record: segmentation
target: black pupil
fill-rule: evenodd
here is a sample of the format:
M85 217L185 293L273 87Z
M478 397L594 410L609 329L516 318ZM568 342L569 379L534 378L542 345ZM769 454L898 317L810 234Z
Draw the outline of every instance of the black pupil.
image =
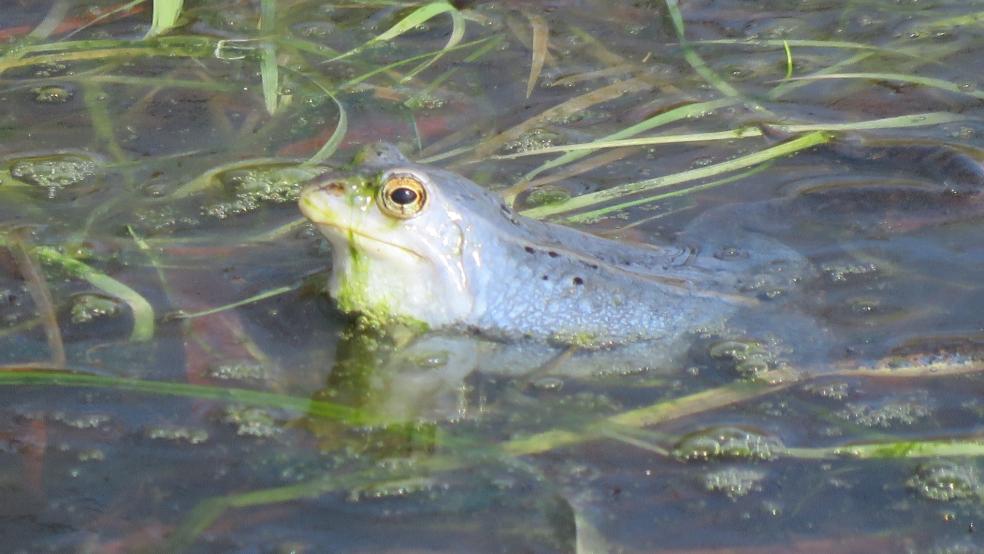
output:
M411 204L417 200L418 196L414 190L404 187L393 189L390 194L391 200L397 204L402 205L406 205Z

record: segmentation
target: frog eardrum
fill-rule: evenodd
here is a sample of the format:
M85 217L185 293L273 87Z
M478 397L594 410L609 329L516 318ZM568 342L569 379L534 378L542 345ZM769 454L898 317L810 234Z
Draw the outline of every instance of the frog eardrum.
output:
M421 212L427 201L427 191L419 179L411 174L396 173L385 176L377 198L377 204L383 213L389 216L401 219L409 219Z

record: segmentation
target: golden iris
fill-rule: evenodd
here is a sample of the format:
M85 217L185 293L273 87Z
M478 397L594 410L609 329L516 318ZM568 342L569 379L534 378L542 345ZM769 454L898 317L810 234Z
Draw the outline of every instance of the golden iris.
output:
M426 189L419 179L411 175L405 174L395 174L387 177L379 191L377 198L377 203L380 209L387 215L402 219L406 219L416 216L423 208L427 199Z

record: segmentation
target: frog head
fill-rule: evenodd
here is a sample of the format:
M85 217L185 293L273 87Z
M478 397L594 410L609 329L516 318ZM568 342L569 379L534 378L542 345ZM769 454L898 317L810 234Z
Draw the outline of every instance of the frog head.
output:
M301 211L328 239L332 246L333 268L328 291L343 311L360 313L375 321L413 321L437 328L463 322L475 308L474 275L482 262L479 253L487 221L483 214L493 216L500 203L495 195L457 175L431 167L411 163L392 146L382 144L368 147L361 152L350 170L322 175L303 189L299 201Z

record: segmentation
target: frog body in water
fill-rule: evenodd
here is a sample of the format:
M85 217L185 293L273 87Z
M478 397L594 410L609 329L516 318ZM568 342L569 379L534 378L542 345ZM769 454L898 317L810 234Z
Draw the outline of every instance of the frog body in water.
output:
M864 194L877 223L886 204L902 192L889 187L887 198L871 187L831 186L829 179L794 196L711 209L698 216L667 246L640 246L605 239L570 228L523 217L504 205L499 196L452 172L408 161L393 146L377 145L364 150L352 167L328 172L303 189L299 207L331 242L333 261L329 292L343 311L359 313L377 323L413 321L415 329L429 329L376 362L371 386L383 412L395 418L458 417L470 411L461 404L468 376L474 373L530 380L548 374L565 377L648 374L709 365L709 358L732 364L736 375L755 375L787 365L819 371L832 367L840 354L861 344L871 356L881 356L892 343L880 340L886 319L842 318L831 300L842 299L855 315L854 305L872 305L866 299L896 275L891 267L846 260L844 279L828 242L839 248L864 248L855 202L842 207L838 200ZM944 249L932 267L951 267L954 259ZM754 353L745 359L728 358L730 351L746 346ZM875 224L872 237L884 244L886 239ZM806 256L824 263L818 270ZM827 223L830 233L814 232Z
M393 147L382 143L365 149L357 158L357 166L346 175L327 174L305 188L300 199L301 210L324 234L332 244L333 268L329 292L343 310L365 314L378 321L413 321L431 330L468 330L495 339L523 339L593 348L645 341L671 342L686 333L717 328L741 307L757 304L755 287L777 275L792 274L802 259L789 249L774 243L721 255L735 231L715 221L707 225L721 241L715 246L699 230L687 232L702 242L700 250L685 246L638 246L621 243L555 224L528 219L512 211L499 196L454 173L409 161Z
M748 332L767 341L783 303L774 297L808 271L809 264L791 248L743 226L769 215L766 204L755 212L711 212L699 217L669 246L634 245L601 238L575 229L523 217L507 207L499 196L452 172L408 161L393 146L377 145L363 150L353 167L323 175L303 189L299 207L330 241L333 263L328 292L343 311L358 313L381 328L392 322L428 330L383 359L372 379L379 410L397 419L423 417L458 417L469 411L460 405L462 387L471 372L528 379L548 374L583 377L657 372L679 367L697 335L734 336ZM784 312L781 329L803 334Z

